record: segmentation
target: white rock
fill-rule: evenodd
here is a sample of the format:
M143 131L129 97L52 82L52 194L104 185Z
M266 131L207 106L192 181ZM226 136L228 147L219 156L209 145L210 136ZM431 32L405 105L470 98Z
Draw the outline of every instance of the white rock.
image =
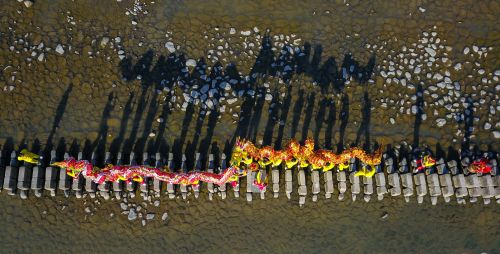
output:
M137 214L134 208L130 209L130 210L128 214L128 219L129 221L134 220L137 218Z
M193 59L188 59L186 62L186 66L191 67L195 67L196 65L196 61Z
M55 51L60 54L62 54L60 55L64 54L65 51L64 50L62 46L63 45L58 44L56 47Z
M166 212L164 213L163 213L162 217L162 221L165 221L168 217L168 213Z
M228 99L227 102L229 105L233 104L234 103L239 99L236 98L230 98L232 99Z
M391 117L390 119L389 119L391 124L395 124L395 119Z
M271 101L273 97L271 94L266 94L265 97L266 102L267 101Z
M37 58L39 62L40 60L40 62L44 60L44 53L42 53L37 57L39 58Z
M212 100L210 99L205 102L205 103L209 109L213 109L214 104Z
M226 82L223 82L220 84L219 85L220 88L225 90L228 91L232 88L231 87L230 84Z
M442 118L437 118L439 119L436 119L437 126L440 127L444 126L446 123L446 119Z
M500 137L500 131L493 131L493 135L495 139L499 139Z
M426 10L426 9L422 7L418 7L420 12L424 13Z
M241 33L240 31L241 35L247 36L251 35L251 31L249 30L245 31L241 31Z
M439 73L435 73L433 77L433 79L437 80L438 81L442 80L443 79L443 75L442 75Z
M170 42L167 42L166 41L165 46L170 53L174 53L176 50L174 43L169 41Z
M413 114L417 114L418 108L416 105L413 105L411 108L412 115Z
M469 47L465 47L463 51L463 54L468 54L470 51Z
M105 47L109 42L110 38L109 40L109 37L103 37L101 40L100 45L101 47Z
M432 57L434 57L436 55L436 51L434 49L427 47L426 46L425 51Z
M127 204L122 202L121 204L120 202L120 206L122 210L127 210L128 208Z
M27 1L24 1L24 5L28 8L30 8L33 4L33 2L29 0L25 0Z
M489 130L492 126L490 123L486 122L484 125L484 129L486 130Z
M236 29L234 28L230 28L230 34L232 35L236 33Z
M149 213L146 215L146 219L149 220L150 220L154 219L155 215L154 213Z

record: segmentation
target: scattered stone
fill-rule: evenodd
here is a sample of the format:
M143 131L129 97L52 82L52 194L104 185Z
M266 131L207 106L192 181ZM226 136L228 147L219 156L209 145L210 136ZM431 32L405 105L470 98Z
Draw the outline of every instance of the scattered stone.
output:
M442 118L437 118L439 119L436 119L437 126L440 127L444 126L446 123L446 119Z
M149 213L146 215L146 219L149 220L150 220L154 219L155 215L154 213Z
M24 1L24 5L28 8L29 8L33 5L33 1L29 0L25 0L27 1Z
M166 43L165 46L170 53L174 53L176 50L174 43L169 41L169 42Z
M486 122L484 125L484 129L486 130L489 130L492 126L490 123Z
M426 47L425 50L431 57L434 57L436 55L436 51L433 49L429 47Z
M414 104L411 108L412 115L413 114L417 114L418 110L418 107L415 105Z
M383 220L387 219L389 214L387 214L389 213L384 211L381 216L380 219Z
M121 204L120 202L120 206L122 210L127 210L128 208L127 204L126 204L122 202Z
M193 59L188 59L186 62L186 66L191 67L195 67L196 65L196 61Z
M500 139L500 131L493 131L493 135L495 139Z
M42 53L37 57L39 58L37 58L39 62L40 60L40 62L44 60L44 53Z
M109 37L104 37L101 39L100 46L103 48L109 43L110 39Z
M87 213L91 213L91 211L90 207L85 207L85 212Z
M163 213L162 217L162 221L165 221L168 217L168 213L166 212L164 213Z
M131 209L130 210L128 216L128 220L131 221L136 219L137 218L137 214L134 208L133 208Z
M160 201L159 200L155 200L154 202L154 206L157 207L160 205Z
M146 225L146 221L144 218L141 222L142 226L145 226Z
M55 51L61 55L64 54L65 51L64 50L62 46L63 45L58 44L56 47Z
M420 6L421 7L418 7L420 12L424 13L426 10L426 9Z

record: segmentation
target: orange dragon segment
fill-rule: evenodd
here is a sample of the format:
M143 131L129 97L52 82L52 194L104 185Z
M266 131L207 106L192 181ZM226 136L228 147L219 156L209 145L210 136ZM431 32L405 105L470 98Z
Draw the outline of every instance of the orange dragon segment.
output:
M381 163L382 151L380 148L371 155L359 148L351 148L346 150L340 154L336 154L332 151L326 150L320 150L314 151L314 141L308 138L302 147L296 140L290 141L283 150L275 150L271 147L267 146L259 149L250 141L242 139L237 139L231 160L233 166L239 167L247 164L250 170L257 170L256 164L262 167L269 165L278 166L285 162L287 170L298 164L302 168L310 166L314 170L320 170L327 171L338 165L340 170L346 169L351 158L357 158L363 163L372 168Z

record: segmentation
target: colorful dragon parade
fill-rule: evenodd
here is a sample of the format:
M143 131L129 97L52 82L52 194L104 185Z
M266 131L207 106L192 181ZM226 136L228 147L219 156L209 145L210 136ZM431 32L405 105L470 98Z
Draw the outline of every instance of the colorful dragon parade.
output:
M108 164L102 169L95 166L87 160L78 160L71 158L61 161L52 163L51 166L56 166L66 170L69 176L76 178L81 175L97 183L121 181L129 182L133 181L144 184L147 178L156 179L171 184L198 185L200 181L220 185L228 183L234 186L238 184L238 178L246 175L248 171L259 171L259 168L276 167L283 165L285 170L289 170L294 167L303 168L308 167L312 170L322 170L323 172L331 170L335 167L340 171L348 169L350 160L356 157L364 166L354 174L358 176L372 177L376 171L376 166L381 163L382 155L382 149L376 150L372 155L361 149L354 147L337 154L330 150L314 150L314 141L309 139L302 145L293 140L288 143L283 150L276 150L269 146L258 148L250 141L237 138L230 162L230 166L219 173L194 171L186 173L174 173L168 167L158 168L142 165L129 165L125 166ZM18 160L34 164L38 163L40 156L23 149L18 157ZM487 173L492 170L485 162L480 160L473 163L469 170L473 173ZM427 155L417 161L419 165L417 171L433 166L436 162L433 158ZM260 188L264 188L267 181L263 181L258 177L254 184Z

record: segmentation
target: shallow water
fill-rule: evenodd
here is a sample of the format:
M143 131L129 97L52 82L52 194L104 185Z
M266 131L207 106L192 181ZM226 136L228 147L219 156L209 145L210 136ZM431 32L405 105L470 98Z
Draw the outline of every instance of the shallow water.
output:
M317 203L309 202L301 209L296 202L287 201L283 196L279 199L254 200L251 205L242 199L215 200L211 202L205 199L185 201L181 200L171 201L163 198L160 207L148 206L148 212L156 212L157 217L167 210L169 217L166 222L157 219L143 227L138 220L131 222L122 214L117 201L102 201L100 206L88 199L86 206L92 207L92 215L85 213L82 201L62 198L24 201L2 195L0 201L3 208L1 226L5 230L0 242L7 252L36 252L41 249L51 252L89 252L89 246L98 252L119 252L126 251L190 253L194 251L205 252L266 252L309 253L313 252L402 253L497 253L500 247L498 243L499 226L497 205L486 207L479 205L462 206L454 204L433 207L429 204L417 205L415 201L408 204L401 199L370 203L346 201L342 202L322 199ZM389 213L385 219L380 218L384 213Z
M36 1L29 9L19 2L3 0L0 13L0 143L5 150L27 147L42 150L83 150L163 153L185 151L194 158L194 152L206 153L215 147L228 152L236 136L247 137L259 144L279 146L292 137L302 141L312 137L320 148L334 149L343 144L353 144L370 148L375 144L397 144L404 142L418 146L427 145L437 151L477 145L484 150L498 151L500 147L499 50L498 1L224 1ZM441 204L437 206L408 204L399 199L356 203L325 200L299 207L295 196L293 200L267 198L248 204L244 199L206 200L169 201L163 196L159 208L147 203L156 218L143 227L139 219L129 222L121 212L119 202L54 198L21 200L2 191L0 219L2 252L120 252L125 251L186 253L195 251L213 253L283 252L402 253L500 253L498 206ZM205 75L216 81L215 101L208 96L189 106L183 93L202 92L207 82ZM188 77L166 60L170 56L184 65L197 64L199 68L188 67ZM227 91L219 80L242 79L242 89L233 83ZM296 65L287 77L286 65ZM169 217L165 222L159 219L166 210ZM171 79L187 82L187 89ZM287 45L294 55L289 57ZM140 204L138 199L128 203Z

